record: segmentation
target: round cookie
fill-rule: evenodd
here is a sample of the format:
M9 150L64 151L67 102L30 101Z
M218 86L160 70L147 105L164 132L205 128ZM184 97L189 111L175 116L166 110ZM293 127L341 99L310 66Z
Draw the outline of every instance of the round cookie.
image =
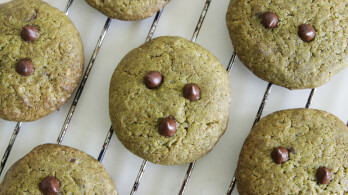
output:
M94 0L86 0L86 2L107 16L113 18L126 21L135 20L140 20L151 16L165 6L171 0L139 0L135 1L123 0L110 0L106 1Z
M334 75L348 65L348 51L347 47L348 41L348 24L347 11L348 0L325 0L317 2L297 0L292 1L276 0L271 1L259 0L231 0L228 9L226 17L227 25L233 45L240 60L256 75L262 79L275 84L291 89L314 88L324 84Z
M236 176L237 180L237 187L240 194L345 194L348 190L348 129L346 125L333 115L323 111L312 109L290 109L276 112L265 117L256 124L247 138L240 154ZM327 184L321 184L325 179L320 173L323 168L327 169L330 177L326 177Z
M12 121L33 121L45 116L56 110L67 101L79 83L83 70L84 58L83 49L79 34L70 20L64 13L46 3L39 0L16 0L0 5L0 114L0 118Z
M50 181L56 185L54 185L59 193L60 194L117 194L115 186L111 178L102 165L92 157L85 153L76 149L70 147L53 144L45 144L35 148L28 154L18 161L9 169L0 185L0 194L41 194L44 192L43 187L45 182L49 184L51 183L46 181L48 176Z
M167 165L182 164L194 161L209 152L214 146L227 128L230 102L230 84L228 74L217 58L204 48L183 38L167 36L154 39L129 52L118 65L112 77L110 85L109 104L110 117L117 136L124 146L136 155L154 163ZM153 72L158 72L163 80ZM148 85L149 80L153 87Z

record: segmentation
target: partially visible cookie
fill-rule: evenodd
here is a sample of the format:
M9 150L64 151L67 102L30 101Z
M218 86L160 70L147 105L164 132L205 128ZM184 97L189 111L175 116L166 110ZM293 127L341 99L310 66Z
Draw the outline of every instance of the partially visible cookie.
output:
M65 103L79 83L83 71L84 57L82 44L78 32L68 17L62 12L46 3L39 0L15 0L1 5L0 6L0 118L13 121L33 121L45 116L56 110Z
M126 148L135 154L154 163L169 165L189 163L207 154L215 145L226 130L228 121L231 91L228 73L215 56L202 47L183 38L167 36L154 39L129 52L118 65L111 79L109 95L109 106L110 116L116 135Z
M115 195L117 194L115 186L110 176L99 162L92 157L81 151L70 147L53 144L45 144L35 148L28 154L18 161L9 169L0 185L0 194L48 194L49 191L52 194L102 194Z
M134 1L124 0L110 0L106 1L94 0L86 0L86 2L107 16L116 19L129 21L130 20L139 20L150 17L156 12L166 5L171 0L138 0Z
M241 61L257 76L266 81L291 89L315 88L322 85L327 82L330 78L348 65L348 16L347 12L348 6L348 0L334 0L310 1L296 0L292 1L278 0L231 0L227 11L226 20L232 42L238 56Z
M240 154L236 176L237 180L237 187L240 194L344 194L348 193L348 129L346 125L335 116L324 111L312 109L290 109L276 112L265 117L256 124L247 138Z

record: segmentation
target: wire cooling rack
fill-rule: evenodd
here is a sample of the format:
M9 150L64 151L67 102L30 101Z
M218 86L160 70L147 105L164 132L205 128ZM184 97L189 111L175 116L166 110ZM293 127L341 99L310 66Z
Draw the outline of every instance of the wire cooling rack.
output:
M254 121L258 120L260 116L282 109L298 107L304 107L307 102L311 102L311 107L326 110L338 116L344 121L348 118L347 103L348 94L345 89L345 83L348 83L348 70L344 71L327 84L317 89L313 101L307 101L311 90L302 90L292 91L266 83L253 76L235 57L229 37L225 23L225 17L228 1L182 0L172 0L162 13L145 20L136 22L125 22L108 19L81 0L46 1L64 11L67 3L72 3L69 16L80 31L85 48L86 66L93 65L86 69L86 80L81 84L84 90L76 93L60 110L36 122L22 124L4 170L0 178L0 182L6 171L14 162L27 153L38 144L49 143L60 143L80 149L103 161L103 164L113 178L121 194L128 194L132 191L141 194L192 194L223 194L231 192L230 184L235 170L239 152L245 139ZM218 57L231 73L232 99L229 126L225 134L211 153L191 165L169 166L164 166L147 163L145 172L140 171L141 181L136 179L140 168L144 165L143 160L128 152L119 142L111 132L108 116L108 87L112 72L122 57L133 48L137 47L152 36L155 32L155 37L163 35L172 35L181 36L201 44ZM0 120L0 155L4 154L16 123ZM196 28L198 19L205 15L201 28ZM74 96L80 98L77 105ZM98 56L92 54L98 50ZM0 0L1 4L8 0ZM235 61L234 69L230 70ZM232 194L237 194L236 189Z

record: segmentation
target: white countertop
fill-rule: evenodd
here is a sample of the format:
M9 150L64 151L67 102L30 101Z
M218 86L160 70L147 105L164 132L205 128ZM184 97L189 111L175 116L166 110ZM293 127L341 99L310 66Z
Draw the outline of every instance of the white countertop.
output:
M154 17L142 21L128 22L113 20L79 102L64 140L62 144L77 148L97 158L111 123L108 114L108 91L110 78L117 64L126 53L144 42ZM231 72L230 77L232 89L232 100L229 126L226 132L214 149L206 156L198 160L186 190L186 194L226 194L229 185L236 167L238 156L244 140L250 130L268 83L261 80L255 76L237 60ZM72 97L61 109L38 121L23 124L4 171L6 172L11 165L37 145L47 143L55 143L72 101ZM223 65L227 66L233 50L225 22L228 0L212 0L208 13L196 43L202 45L216 55ZM153 37L168 35L174 35L190 39L195 28L205 2L204 0L173 0L165 8ZM120 194L129 194L139 170L142 160L126 150L114 135L102 163L113 178ZM153 195L166 194L177 194L183 181L188 165L174 166L162 166L149 163L139 187L138 194L149 194ZM348 68L332 78L328 83L317 89L311 107L328 111L334 114L346 123L348 119L348 92L346 84L348 83ZM97 40L107 18L91 7L83 0L75 0L71 8L69 16L80 32L84 46L87 65ZM304 107L306 103L310 90L296 90L292 91L278 86L273 86L263 115L282 109ZM6 148L16 123L0 120L0 159ZM45 0L52 5L64 11L67 0ZM0 0L1 4L9 0ZM1 182L5 173L0 178ZM234 194L238 194L235 189Z

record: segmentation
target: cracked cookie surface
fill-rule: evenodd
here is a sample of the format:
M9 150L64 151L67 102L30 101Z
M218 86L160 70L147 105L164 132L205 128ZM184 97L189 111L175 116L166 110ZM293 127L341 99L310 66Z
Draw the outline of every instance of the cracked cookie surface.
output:
M79 83L83 70L84 58L82 45L79 34L70 20L64 13L46 3L39 0L16 0L0 5L0 117L6 120L17 121L32 121L43 117L56 110L65 103ZM17 69L16 64L23 59L32 61L30 72L24 68L22 76ZM23 37L24 27L29 27L24 35L28 35ZM23 64L28 66L28 61Z
M156 12L166 5L171 0L138 0L134 1L124 0L106 0L108 1L102 0L86 0L86 2L107 16L116 19L129 21L130 20L139 20L150 17Z
M327 82L330 78L348 65L348 31L346 30L348 27L348 0L336 0L308 1L296 0L291 2L283 0L231 0L228 9L226 20L232 42L239 58L255 75L266 81L291 89L314 88L322 85ZM316 35L313 41L307 42L302 40L298 34L299 28L301 24L309 24L314 27ZM265 28L262 23L262 15L268 12L273 12L278 16L279 20L277 26L271 29Z
M111 178L102 165L94 158L83 152L73 148L65 146L53 144L45 144L35 148L28 154L18 161L9 169L0 185L0 195L11 194L33 194L41 195L42 193L39 188L39 184L46 176L53 176L59 180L60 190L60 194L100 194L117 195L115 186Z
M150 41L131 51L121 60L114 73L110 84L109 105L110 117L117 136L126 148L135 154L154 163L168 165L189 163L208 153L214 146L227 128L231 92L228 74L217 58L200 46L183 38L175 37L160 37ZM162 136L158 131L159 120L166 117L175 118L177 125L176 133L171 137ZM148 89L144 83L144 76L151 71L159 71L163 76L163 82L157 89ZM186 99L183 95L183 87L189 83L196 83L200 88L200 99L193 101Z
M236 176L237 180L237 187L240 194L348 194L348 129L346 125L335 116L324 111L312 109L292 109L275 112L269 115L260 120L254 127L247 138L245 142L239 157L237 172ZM289 155L288 160L279 164L275 163L272 159L271 154L273 149L279 147L289 148ZM318 184L317 171L320 167L326 167L331 170L332 176L331 181L327 184Z

